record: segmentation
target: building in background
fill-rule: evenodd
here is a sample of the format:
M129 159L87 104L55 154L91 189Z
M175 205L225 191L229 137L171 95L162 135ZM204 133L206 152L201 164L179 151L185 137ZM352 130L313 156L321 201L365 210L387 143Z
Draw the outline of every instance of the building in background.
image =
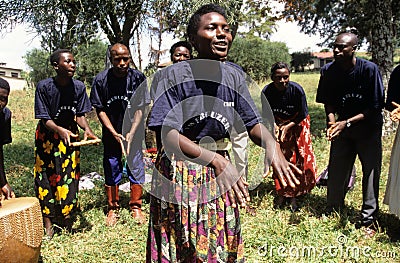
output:
M0 61L0 77L3 78L9 82L11 89L11 91L16 90L21 90L27 87L28 86L26 80L22 78L21 74L22 70L22 69L11 68L6 66L6 63L1 63Z
M329 52L313 52L312 55L313 64L313 69L319 69L323 67L326 64L333 61L334 60L334 56L332 51L327 51Z

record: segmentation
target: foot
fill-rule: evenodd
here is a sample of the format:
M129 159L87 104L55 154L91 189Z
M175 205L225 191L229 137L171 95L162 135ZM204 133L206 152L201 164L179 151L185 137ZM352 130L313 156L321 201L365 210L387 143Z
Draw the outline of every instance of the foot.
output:
M255 208L252 207L248 205L246 205L246 213L252 216L256 216L256 212Z
M142 213L141 208L133 208L131 211L131 213L132 217L136 220L138 224L142 224L146 221Z
M281 196L279 195L275 198L274 203L274 207L277 208L283 208L284 205L286 200L284 196Z
M363 227L364 236L367 238L371 238L374 237L377 232L375 229L368 227Z
M296 212L300 211L300 208L297 203L297 199L294 197L292 197L290 201L291 205L290 203L290 207L292 212Z
M119 217L118 212L115 210L109 210L109 212L107 214L106 221L106 225L111 227L116 225L118 221Z

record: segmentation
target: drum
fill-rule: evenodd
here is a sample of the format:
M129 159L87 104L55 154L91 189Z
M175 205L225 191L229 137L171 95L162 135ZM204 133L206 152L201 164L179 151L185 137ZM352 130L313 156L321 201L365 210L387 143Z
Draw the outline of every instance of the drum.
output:
M43 235L43 224L41 211L39 202L36 197L22 197L20 198L15 198L3 201L0 210L0 260L2 263L11 262L38 262Z

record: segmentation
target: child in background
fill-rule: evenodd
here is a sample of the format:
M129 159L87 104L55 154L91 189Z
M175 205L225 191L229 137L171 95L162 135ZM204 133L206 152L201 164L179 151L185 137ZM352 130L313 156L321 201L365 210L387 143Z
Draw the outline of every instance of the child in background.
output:
M76 62L70 50L64 49L57 49L50 57L50 61L57 74L57 76L40 81L37 85L35 96L35 118L39 120L36 130L35 141L35 162L34 171L35 191L41 206L46 234L50 237L54 235L53 223L56 222L70 230L72 226L71 214L76 210L78 202L78 191L80 172L80 148L72 146L71 142L78 140L78 124L84 131L84 141L88 138L97 139L90 128L84 114L90 112L92 108L86 92L86 87L82 82L72 78L76 69Z
M0 196L1 194L5 195L1 198L9 199L15 197L15 194L10 185L8 184L5 172L4 160L3 149L3 145L10 143L12 142L11 133L11 111L6 107L8 102L8 98L10 91L10 87L8 82L4 79L0 77L0 185L1 191Z

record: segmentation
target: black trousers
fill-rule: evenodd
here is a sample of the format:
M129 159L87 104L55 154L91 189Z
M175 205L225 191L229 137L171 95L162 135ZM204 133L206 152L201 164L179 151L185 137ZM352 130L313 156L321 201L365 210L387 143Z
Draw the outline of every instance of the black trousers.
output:
M359 157L362 167L362 194L363 200L361 211L361 222L366 223L375 220L379 209L378 205L379 191L379 182L381 170L382 154L382 142L381 138L382 132L382 126L368 127L362 124L354 127L347 128L331 143L327 186L328 190L327 195L327 203L328 209L339 209L344 206L344 201L353 165L357 156Z

